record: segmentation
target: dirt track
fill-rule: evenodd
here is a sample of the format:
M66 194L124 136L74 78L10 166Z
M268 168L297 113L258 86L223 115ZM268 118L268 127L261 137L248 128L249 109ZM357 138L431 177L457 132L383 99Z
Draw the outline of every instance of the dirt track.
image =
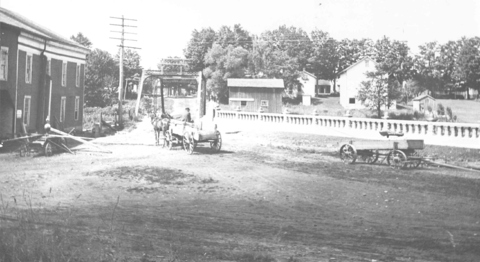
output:
M443 169L395 170L385 166L345 165L334 155L337 146L315 137L309 139L326 146L315 149L315 153L282 146L289 145L293 134L274 135L258 133L223 134L224 144L222 153L214 154L207 148L200 147L194 155L188 155L180 149L171 151L153 146L153 134L147 120L134 131L98 140L113 154L79 153L75 156L62 154L51 157L20 158L12 154L0 155L0 188L4 201L21 208L31 200L33 207L44 207L39 212L50 221L65 223L72 233L74 248L93 258L104 257L106 262L123 259L139 261L142 256L148 257L148 261L276 261L379 261L480 261L480 175Z

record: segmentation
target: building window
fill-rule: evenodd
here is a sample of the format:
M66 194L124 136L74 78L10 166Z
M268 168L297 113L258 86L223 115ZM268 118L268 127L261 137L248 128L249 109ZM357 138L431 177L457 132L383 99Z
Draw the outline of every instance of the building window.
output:
M349 98L349 104L355 104L355 98Z
M77 64L76 67L76 79L75 84L76 82L76 87L79 87L80 85L80 80L81 68L81 64Z
M27 127L30 123L30 119L31 101L31 96L25 96L24 99L23 117L23 122Z
M0 80L7 80L8 74L8 47L1 47L0 58Z
M63 122L65 121L65 115L66 101L66 97L61 97L60 114L60 120L58 121Z
M47 76L48 74L51 78L51 59L48 59L47 61L46 70Z
M369 60L366 60L365 63L366 67L369 67Z
M27 54L26 57L26 63L25 78L25 82L30 84L32 82L32 78L33 60L33 55L31 54Z
M62 81L62 86L66 86L67 82L67 62L62 62L62 76L61 83Z
M261 106L264 107L268 107L268 100L261 100Z
M79 103L80 101L79 96L76 96L75 99L74 117L74 118L76 122L79 118Z
M246 106L247 105L247 101L241 101L241 106Z

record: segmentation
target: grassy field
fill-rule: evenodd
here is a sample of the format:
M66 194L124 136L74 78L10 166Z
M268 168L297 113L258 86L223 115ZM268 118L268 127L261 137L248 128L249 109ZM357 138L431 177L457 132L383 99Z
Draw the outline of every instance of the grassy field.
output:
M436 104L440 103L446 107L452 108L453 114L458 116L458 122L473 123L480 123L480 114L479 116L480 108L480 103L472 100L452 100L438 99Z

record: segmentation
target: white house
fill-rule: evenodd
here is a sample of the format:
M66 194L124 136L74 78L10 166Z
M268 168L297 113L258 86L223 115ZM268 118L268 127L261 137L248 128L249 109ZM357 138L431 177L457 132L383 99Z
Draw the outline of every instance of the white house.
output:
M312 97L323 94L323 95L330 94L331 90L331 82L327 80L319 79L313 74L303 70L300 77L298 79L302 86L302 93L303 95L307 95Z
M367 80L366 73L376 71L376 65L375 61L368 57L364 57L341 72L340 73L336 82L337 86L337 89L340 93L340 103L344 108L349 109L359 109L364 107L357 97L358 91L361 87L361 83Z
M304 70L303 70L298 80L301 84L302 93L303 95L307 95L313 97L315 97L315 90L317 82L317 78L312 74Z

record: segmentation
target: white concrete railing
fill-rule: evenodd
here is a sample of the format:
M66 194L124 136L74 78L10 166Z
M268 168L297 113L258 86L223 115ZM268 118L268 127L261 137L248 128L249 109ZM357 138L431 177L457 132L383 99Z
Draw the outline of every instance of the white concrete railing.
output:
M456 123L438 122L416 121L394 120L359 118L338 117L326 116L304 115L276 114L247 112L223 111L216 111L216 117L220 119L231 120L237 120L258 121L270 123L280 123L296 125L315 126L366 131L373 131L377 132L382 130L386 130L419 136L451 138L463 138L478 142L480 141L480 124Z

